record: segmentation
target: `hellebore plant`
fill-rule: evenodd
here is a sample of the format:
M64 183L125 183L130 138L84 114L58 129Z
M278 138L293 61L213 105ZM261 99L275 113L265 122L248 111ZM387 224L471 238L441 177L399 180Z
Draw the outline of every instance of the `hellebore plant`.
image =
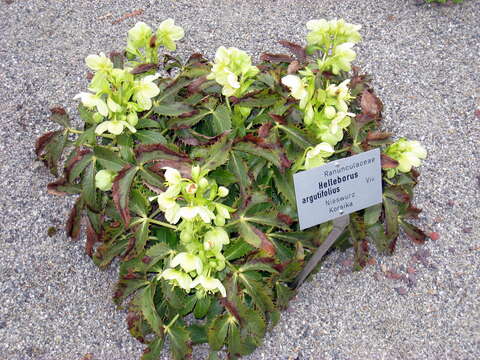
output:
M61 158L67 148L62 175L47 187L50 193L79 195L67 221L67 235L74 239L79 238L82 223L86 225L86 253L103 269L115 259L119 260L119 279L114 297L115 304L128 304L127 322L131 335L146 345L142 360L158 359L166 340L175 360L191 357L193 344L209 343L211 359L216 359L219 351L225 351L231 360L253 352L261 343L268 326L274 326L295 292L290 286L305 264L332 229L331 221L300 232L292 177L294 173L376 148L382 148L383 202L350 215L350 224L335 244L339 248L354 247L354 269L361 269L368 264L370 243L386 254L393 253L401 230L416 243L425 242L426 235L408 221L420 212L411 202L418 175L415 169L427 155L419 142L403 139L393 142L389 134L379 130L382 106L369 84L369 79L350 64L355 58L354 44L360 41L359 26L340 20L313 20L307 23L307 47L285 41L280 42L294 55L263 53L259 64L253 65L249 55L240 49L219 47L212 65L199 54L192 54L186 61L158 51L162 48L173 51L185 32L168 18L155 31L141 22L128 31L126 52L88 56L85 63L94 73L87 91L75 96L81 101L77 111L83 122L81 129L74 129L64 108L53 108L51 119L64 128L40 136L36 144L36 154L57 177Z

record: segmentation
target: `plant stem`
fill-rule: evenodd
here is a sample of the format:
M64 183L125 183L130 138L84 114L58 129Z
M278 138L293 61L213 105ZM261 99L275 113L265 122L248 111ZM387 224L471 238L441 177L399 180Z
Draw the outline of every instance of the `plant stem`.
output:
M169 324L165 326L165 330L168 331L168 330L175 322L178 318L179 316L178 312Z
M158 225L162 226L175 230L177 230L177 227L168 223L163 222L153 219L149 218L148 221L149 222Z

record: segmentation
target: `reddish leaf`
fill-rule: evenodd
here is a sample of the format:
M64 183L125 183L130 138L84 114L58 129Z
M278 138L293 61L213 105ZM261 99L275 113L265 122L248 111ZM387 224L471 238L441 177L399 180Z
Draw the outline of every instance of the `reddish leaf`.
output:
M378 131L374 131L376 132L369 132L366 139L368 141L385 140L390 138L391 134L389 133Z
M419 244L423 244L427 238L427 235L421 230L417 227L404 221L401 221L401 224L402 228L406 234L414 243Z
M174 151L166 146L161 144L143 144L145 145L140 145L135 148L135 156L139 163L146 163L158 161L163 160L179 160L189 162L191 162L187 154Z
M86 222L87 226L86 230L87 236L85 247L86 254L90 257L94 256L93 255L93 251L94 245L98 242L100 237L99 236L94 229L89 218L87 216L86 218Z
M46 145L49 143L54 136L61 133L63 131L59 130L58 131L54 131L48 132L39 137L36 142L35 148L35 152L38 158L41 154Z
M409 206L407 209L406 213L402 216L405 218L418 218L418 216L421 212L422 210L413 206Z
M70 178L70 177L72 170L77 164L80 160L82 160L84 156L90 153L91 153L91 151L87 149L76 149L76 155L69 160L64 169L65 177L70 180L68 181L72 181L75 180Z
M379 117L381 113L383 105L382 104L378 97L369 91L368 90L364 90L361 97L361 101L360 103L362 110L363 114L364 114L374 119Z
M191 178L191 168L192 168L190 164L184 161L170 160L158 160L160 161L156 161L153 165L148 168L158 174L163 173L163 168L165 167L169 167L177 169L184 178Z
M384 154L381 154L381 165L383 169L386 169L395 168L399 165L398 161Z
M53 113L51 114L65 115L67 114L64 108L58 107L54 107L49 110Z
M284 152L280 152L279 157L280 155L280 161L282 168L281 170L287 169L291 167L292 163L293 162L289 160L287 156Z
M292 225L294 221L289 215L282 213L279 212L277 215L277 218L284 223L290 226Z
M295 74L300 68L300 66L299 61L295 60L294 60L289 65L287 69L287 73L290 74Z
M129 13L127 13L121 17L117 19L112 22L113 25L121 22L131 17L138 16L142 14L143 14L144 10L142 9L138 9L140 10L136 10Z
M66 179L65 178L61 178L53 182L48 184L47 186L47 190L49 194L56 195L61 195L61 196L65 195L76 194L80 192L80 188L77 186L68 183Z
M156 45L157 37L158 36L154 35L150 38L149 42L149 46L150 48L154 48Z
M407 289L406 289L402 287L397 287L399 288L395 288L396 292L400 295L407 295L408 293Z
M69 215L66 226L66 230L67 236L74 240L77 240L80 234L81 227L82 213L83 208L84 204L83 200L80 196L76 202Z
M260 60L262 61L274 63L280 63L285 62L289 63L293 61L292 57L286 54L278 54L266 53L262 53L260 56Z
M440 237L439 233L437 232L432 232L429 234L429 238L435 241L439 239Z
M123 168L117 175L114 180L112 188L112 194L114 203L122 219L128 228L130 221L130 214L128 206L129 200L130 187L134 177L138 170L138 168L134 167L130 164L126 164Z
M260 248L265 251L268 255L274 256L276 252L276 250L273 244L263 232L257 228L253 226L252 225L252 229L255 233L261 240Z
M233 302L229 301L227 297L223 297L225 298L220 298L219 301L228 311L232 315L241 323L242 323L242 320L238 311L238 310Z
M262 124L258 130L258 136L261 138L265 138L269 135L270 131L273 126L274 125L270 122L268 122L263 124Z
M282 40L278 42L283 46L290 50L297 58L300 63L304 63L306 60L306 51L304 47L295 43L283 40Z
M130 73L135 75L138 74L144 73L157 68L157 64L150 63L147 63L136 66L134 69L132 69Z
M278 115L271 113L267 114L276 122L280 124L285 125L287 124L287 122L283 116Z
M191 83L187 86L187 90L189 95L194 94L200 91L200 89L201 85L207 81L207 77L206 76L202 76L196 79Z

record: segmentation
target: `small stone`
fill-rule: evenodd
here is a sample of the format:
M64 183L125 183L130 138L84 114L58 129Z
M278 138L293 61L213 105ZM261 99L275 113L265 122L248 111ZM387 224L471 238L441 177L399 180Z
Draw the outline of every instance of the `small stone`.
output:
M397 287L399 288L395 288L396 292L400 295L407 295L408 292L407 289L406 289L402 287Z

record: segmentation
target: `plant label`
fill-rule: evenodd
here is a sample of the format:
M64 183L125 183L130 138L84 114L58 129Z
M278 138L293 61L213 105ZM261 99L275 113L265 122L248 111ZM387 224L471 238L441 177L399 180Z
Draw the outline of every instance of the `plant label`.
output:
M371 206L382 202L382 179L380 157L380 149L376 149L339 160L333 161L321 166L297 173L293 175L296 198L297 208L301 230L323 223L327 221Z

